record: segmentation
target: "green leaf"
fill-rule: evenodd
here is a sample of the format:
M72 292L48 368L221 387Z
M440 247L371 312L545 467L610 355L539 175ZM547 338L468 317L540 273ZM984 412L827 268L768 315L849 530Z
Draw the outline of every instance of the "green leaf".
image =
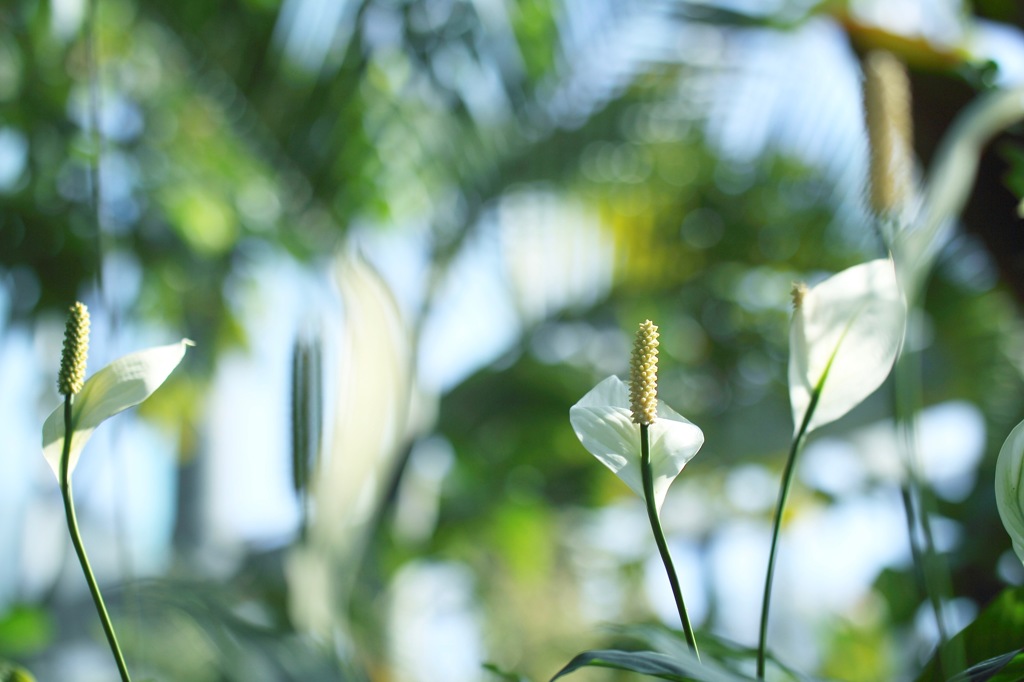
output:
M987 678L989 682L1018 682L1024 678L1024 649L1016 651L1017 652L1003 668L998 670L994 676ZM975 678L971 682L979 682L986 678Z
M36 678L31 673L24 669L8 662L0 660L0 682L36 682Z
M1024 649L1019 649L986 660L951 678L949 682L1016 682L1020 680L1024 671Z
M507 671L492 663L486 663L482 665L482 667L496 676L506 682L529 682L527 678L515 672Z
M676 682L748 682L754 678L743 676L724 669L710 660L700 662L691 654L684 657L671 657L661 653L648 651L632 652L616 650L597 650L580 653L552 678L552 682L575 671L585 667L599 667L634 672Z
M29 606L15 606L0 618L0 651L4 655L9 655L15 657L27 656L38 652L45 648L53 638L53 623L51 618L45 610Z
M682 633L662 625L641 624L616 626L610 628L613 633L636 640L640 646L644 646L674 658L686 658L692 655ZM707 632L702 632L699 643L703 661L710 656L712 660L735 672L754 665L757 655L757 648L745 646ZM783 677L801 682L821 682L820 678L812 678L779 662L769 653L766 658L769 663L768 674L769 679L783 679ZM777 669L777 675L773 675L773 667Z
M980 663L952 678L960 682L999 679L984 675L985 669L981 667L1013 652L1019 653L1021 644L1024 640L1024 587L1007 588L987 606L976 619L948 643L946 647L962 647L967 661L975 661ZM918 682L930 682L937 679L939 656L933 655L932 659L917 678ZM1006 664L1013 662L1013 670L1020 664L1011 657ZM982 668L976 677L970 673L975 668ZM1014 676L1015 681L1023 678Z

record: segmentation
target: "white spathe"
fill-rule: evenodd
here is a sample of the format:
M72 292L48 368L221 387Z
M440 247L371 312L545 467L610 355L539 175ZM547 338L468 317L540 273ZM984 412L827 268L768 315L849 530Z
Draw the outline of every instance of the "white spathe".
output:
M821 394L807 427L807 432L840 418L878 388L888 375L902 347L906 326L907 310L891 259L879 259L855 266L836 274L807 291L795 311L791 325L789 375L790 395L796 433L800 429L815 390L821 384Z
M570 409L570 421L577 436L585 448L620 478L640 497L644 497L641 469L640 426L632 421L628 388L617 376L610 376L598 384ZM669 487L688 461L699 451L705 439L701 429L658 400L657 418L649 427L651 461L656 507L660 511Z
M402 446L419 427L412 410L421 406L411 359L416 355L411 333L390 287L371 263L354 251L347 251L338 257L335 275L345 314L337 356L333 434L325 446L327 454L317 468L309 488L316 512L311 519L307 540L295 546L288 562L289 612L298 629L328 639L336 632L354 588L354 571L365 549L374 514L391 478Z
M998 511L1004 526L1012 541L1013 549L1020 560L1024 563L1024 488L1022 488L1022 477L1024 477L1024 421L1013 429L1002 447L998 456L995 473L995 494Z
M935 154L930 174L921 196L921 202L916 219L898 231L890 245L904 292L909 300L916 300L940 250L950 240L957 217L963 209L974 185L982 152L995 135L1024 119L1024 87L995 89L978 97L960 112L944 136Z
M187 338L177 343L151 348L126 355L110 363L88 379L79 393L74 396L72 407L73 432L69 457L68 476L74 471L83 448L97 426L110 417L145 400L162 384L183 358L187 347L195 344ZM43 425L42 436L43 455L51 469L58 478L65 433L64 408L62 403L48 416Z

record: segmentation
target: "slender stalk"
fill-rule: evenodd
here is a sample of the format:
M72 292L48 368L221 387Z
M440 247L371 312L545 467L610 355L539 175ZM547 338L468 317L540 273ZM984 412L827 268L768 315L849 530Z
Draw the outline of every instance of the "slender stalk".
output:
M911 548L922 585L936 622L938 636L937 659L944 678L963 668L965 664L963 645L950 636L942 606L943 598L953 594L948 566L941 559L935 545L930 515L936 505L930 489L922 475L916 426L916 411L922 402L919 353L906 349L897 361L894 373L895 381L895 412L908 478L901 486L908 515ZM915 533L920 528L920 537Z
M766 647L770 603L780 531L784 509L795 468L796 457L806 437L810 420L817 405L828 367L812 395L800 427L792 442L782 477L773 526L770 552L766 575L761 615L757 656L757 678L763 680L765 675Z
M687 643L699 661L700 657L695 637L687 613L678 579L661 524L659 515L657 510L653 487L653 474L651 461L648 424L640 424L641 452L641 469L645 500L648 514L657 546L667 573Z
M105 294L103 271L104 238L101 202L102 193L101 188L100 167L103 142L100 127L100 113L101 107L100 78L98 61L97 14L98 0L87 0L84 27L84 48L88 79L87 123L89 131L90 158L86 168L88 186L95 224L95 238L94 243L96 262L96 283L101 295Z
M926 592L926 581L924 575L922 550L917 530L918 525L916 508L912 490L909 482L905 481L900 486L901 501L904 508L909 544L915 575L919 588Z
M123 682L130 682L130 678L124 658L118 643L114 629L84 548L81 538L73 502L72 488L69 473L70 447L73 433L72 414L72 394L66 394L64 408L65 434L60 466L59 484L64 504L69 532L107 639Z

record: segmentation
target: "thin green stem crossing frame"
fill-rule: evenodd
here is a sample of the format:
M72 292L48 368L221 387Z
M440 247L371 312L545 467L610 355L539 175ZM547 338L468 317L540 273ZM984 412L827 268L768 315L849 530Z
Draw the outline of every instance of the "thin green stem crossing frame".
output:
M765 676L765 668L769 612L780 531L784 509L794 472L797 455L807 435L809 424L818 402L832 360L830 360L821 379L813 392L799 429L792 442L782 477L773 526L769 559L766 574L759 633L759 641L757 653L757 678L763 680Z
M116 662L122 682L130 682L130 676L111 621L97 582L91 568L80 534L74 506L72 489L69 472L71 442L74 431L72 417L73 395L65 395L64 410L65 434L59 470L59 485L64 504L68 528L72 541L109 645Z
M653 488L653 472L651 462L649 424L640 424L641 458L641 470L644 494L648 515L657 546L667 573L687 643L699 661L700 657L694 633L687 614L678 578L661 524Z

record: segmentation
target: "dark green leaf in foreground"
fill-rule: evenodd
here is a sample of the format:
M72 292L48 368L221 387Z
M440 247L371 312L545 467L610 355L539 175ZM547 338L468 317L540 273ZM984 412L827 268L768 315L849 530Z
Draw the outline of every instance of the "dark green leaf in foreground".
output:
M585 667L596 667L616 669L644 674L661 679L679 682L748 682L753 679L726 670L709 661L702 663L690 654L686 657L671 657L660 653L647 651L633 652L614 650L599 650L585 652L578 655L553 677L552 681Z
M972 682L980 682L986 679L990 682L1018 682L1024 678L1024 648L1017 651L1006 665L992 676L987 678L980 677L972 678Z
M1017 682L1024 678L1024 649L1019 649L986 660L951 678L950 682Z
M635 640L638 646L645 647L677 659L692 656L685 641L679 632L661 625L647 624L614 626L611 630L616 634ZM741 670L745 667L752 670L756 659L757 652L756 648L745 646L707 632L702 632L700 639L701 650L710 656L713 661L735 674L743 677ZM799 682L824 682L819 678L813 678L789 667L776 659L768 653L769 679L782 679L786 678Z
M1024 588L1016 587L1005 590L983 610L975 620L952 639L947 646L963 647L967 662L975 661L980 663L952 678L958 682L979 682L992 679L1003 680L1002 673L997 677L992 676L1013 662L1012 670L1021 664L1015 660L1024 639ZM937 679L937 657L935 655L918 677L918 682L924 682ZM995 666L1002 658L1006 658L1003 666L986 668L985 666ZM1024 679L1017 675L1013 680Z

